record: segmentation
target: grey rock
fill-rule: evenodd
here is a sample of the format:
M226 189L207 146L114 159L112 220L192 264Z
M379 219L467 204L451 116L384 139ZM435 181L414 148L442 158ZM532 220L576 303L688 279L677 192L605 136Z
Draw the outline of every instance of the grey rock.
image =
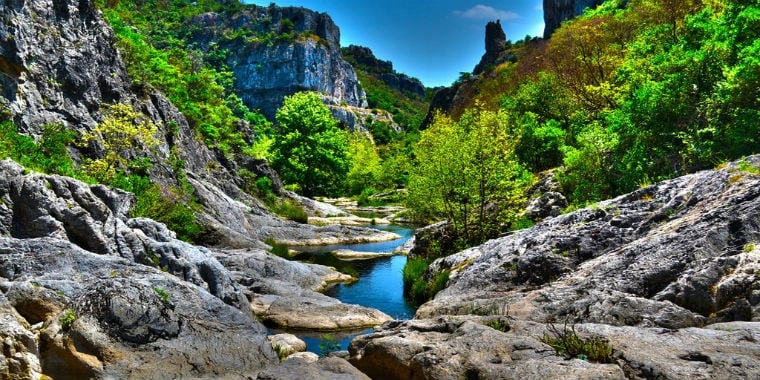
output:
M539 340L544 331L541 325L521 322L511 322L501 317L448 317L431 320L394 321L387 323L371 334L357 337L349 346L350 362L374 379L450 379L473 378L500 379L562 379L566 378L587 379L624 379L624 373L618 366L607 364L594 364L579 360L567 360L554 354L553 350ZM498 320L508 326L506 332L496 330L486 325Z
M519 379L702 379L755 378L760 372L760 348L755 343L760 329L757 323L738 322L677 330L594 324L581 324L566 328L582 339L596 338L612 348L612 361L607 364L592 363L575 358L569 360L555 353L551 347L541 342L542 336L555 337L550 325L495 316L481 317L471 316L449 316L429 320L395 321L387 323L371 334L358 337L350 344L351 363L375 379L457 379L462 378ZM487 327L497 320L501 322L502 331ZM561 331L563 327L553 326Z
M2 207L7 209L11 215L3 221L1 229L9 232L12 237L23 239L47 237L70 241L83 249L98 254L122 257L140 263L160 268L184 280L203 287L224 301L243 310L249 310L248 302L229 274L213 256L208 249L191 245L176 239L174 234L161 224L149 219L129 219L126 214L133 201L133 195L122 191L110 191L102 186L90 186L82 182L65 177L36 174L25 174L19 166L9 160L0 162L0 198L5 200Z
M433 271L456 267L447 288L418 310L417 317L467 313L474 303L479 308L498 308L508 304L512 315L535 321L557 320L677 328L699 326L712 322L760 319L758 312L757 286L758 250L751 243L760 240L760 229L753 216L759 213L760 176L739 171L735 163L721 170L705 171L663 182L576 212L549 219L532 227L486 243L431 266ZM746 160L756 166L760 158L753 156Z
M296 353L306 351L307 347L305 342L294 335L286 333L281 334L271 335L267 337L275 351L280 355L289 356Z
M278 361L265 337L265 329L248 314L228 305L199 287L156 269L117 257L88 252L70 242L49 237L30 239L0 238L0 278L21 286L32 281L66 299L66 311L45 321L46 327L40 337L40 359L44 374L54 377L87 377L104 378L133 376L147 378L167 376L209 378L221 373L229 377L244 377ZM64 323L66 313L72 313L76 320Z
M369 378L343 359L331 357L321 359L315 363L311 363L298 359L297 360L291 359L286 360L281 366L267 369L258 374L257 380L279 380L302 379L327 380L368 380Z
M563 22L574 18L582 14L586 8L594 8L603 3L605 0L544 0L543 5L545 26L544 33L544 38L548 39L561 24Z
M560 192L545 192L539 197L529 202L526 208L526 215L533 220L542 220L546 218L559 216L564 209L569 206L567 199Z
M19 379L26 378L39 378L42 372L42 370L39 359L39 348L35 334L23 318L17 313L9 302L1 292L0 294L0 345L2 345L2 350L0 350L0 373L4 376L14 376Z
M31 135L40 135L44 124L61 123L83 131L90 129L97 124L100 106L104 103L120 102L129 99L129 82L124 65L114 46L114 35L109 26L89 0L77 1L69 0L63 1L44 0L4 2L0 16L4 20L0 25L0 60L2 96L6 101L20 130Z
M366 106L365 94L361 89L352 66L343 60L340 50L340 31L328 15L298 7L266 7L250 6L233 14L206 13L191 21L198 30L190 39L203 49L208 48L212 43L218 43L220 48L228 49L231 53L227 60L235 78L236 91L250 109L259 109L272 121L276 111L282 104L284 97L299 91L315 91L324 94L340 103L358 107ZM282 40L249 43L241 40L227 41L215 41L220 30L229 29L259 32L283 31L285 19L293 22L293 32L299 34L308 33L315 37L295 37L287 42Z

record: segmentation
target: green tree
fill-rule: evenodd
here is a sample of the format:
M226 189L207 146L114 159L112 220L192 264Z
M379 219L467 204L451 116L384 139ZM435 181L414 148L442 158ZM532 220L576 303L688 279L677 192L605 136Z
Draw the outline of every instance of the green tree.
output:
M414 151L416 161L410 170L408 205L418 217L429 218L445 217L450 223L459 239L467 244L478 244L498 234L514 221L521 202L525 185L531 182L530 176L519 164L514 152L514 140L510 138L507 114L503 111L495 112L470 108L457 122L439 113L429 128L424 132Z
M317 93L309 92L301 92L285 98L283 106L276 113L277 126L272 146L273 156L272 166L280 173L284 182L298 186L303 194L308 196L333 194L341 189L350 166L348 154L349 145L347 133L339 128L329 109L325 106Z
M380 177L381 165L381 161L376 149L374 142L366 135L360 132L355 132L350 136L349 151L349 158L351 163L351 167L346 178L346 184L350 195L355 195L359 194L364 190L376 186Z

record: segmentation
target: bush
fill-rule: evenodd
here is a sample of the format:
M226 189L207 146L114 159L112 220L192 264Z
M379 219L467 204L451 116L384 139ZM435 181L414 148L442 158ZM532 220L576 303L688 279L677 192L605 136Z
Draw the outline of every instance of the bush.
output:
M412 299L414 303L421 304L433 298L440 290L444 289L449 279L450 271L444 271L436 274L428 284L424 275L430 265L428 260L421 258L416 258L408 261L404 268L403 273L404 291L407 296Z
M612 363L612 348L604 339L595 337L587 339L580 338L575 331L574 325L569 328L565 325L561 331L555 325L551 324L548 327L550 333L544 335L541 339L542 342L549 345L555 350L558 355L562 355L569 359L576 358L599 363Z
M263 242L272 247L270 253L283 258L289 259L291 258L288 246L282 243L278 243L277 241L272 238L267 238Z
M272 211L276 214L287 219L300 223L306 224L308 221L308 215L301 205L294 201L290 200L285 200L272 207Z

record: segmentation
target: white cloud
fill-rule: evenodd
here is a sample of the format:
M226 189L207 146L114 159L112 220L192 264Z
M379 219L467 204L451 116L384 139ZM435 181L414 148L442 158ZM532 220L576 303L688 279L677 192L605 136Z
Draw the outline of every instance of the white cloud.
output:
M520 18L517 13L510 11L496 9L490 6L479 4L465 11L454 11L454 14L461 17L470 19L487 20L510 20Z
M543 11L543 4L541 3L539 3L534 6L534 10L541 11Z

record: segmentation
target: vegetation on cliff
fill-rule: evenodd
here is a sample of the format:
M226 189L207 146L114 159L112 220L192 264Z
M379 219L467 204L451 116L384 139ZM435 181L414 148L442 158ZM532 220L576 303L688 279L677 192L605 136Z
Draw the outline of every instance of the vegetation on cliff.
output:
M501 55L507 57L478 76L464 76L456 85L458 102L449 110L452 120L467 120L472 114L486 110L503 115L503 132L519 165L535 173L554 168L562 191L575 206L612 197L651 183L720 164L760 150L758 123L760 103L756 90L760 87L760 43L760 9L756 2L740 0L691 1L638 0L624 2L609 0L595 10L564 24L548 39L507 43ZM434 151L420 143L415 150L416 167L453 165L460 158L425 155L421 150ZM415 169L409 183L415 183L427 173ZM449 142L454 146L470 140L457 136ZM468 137L477 131L462 127ZM507 226L509 219L500 219Z

